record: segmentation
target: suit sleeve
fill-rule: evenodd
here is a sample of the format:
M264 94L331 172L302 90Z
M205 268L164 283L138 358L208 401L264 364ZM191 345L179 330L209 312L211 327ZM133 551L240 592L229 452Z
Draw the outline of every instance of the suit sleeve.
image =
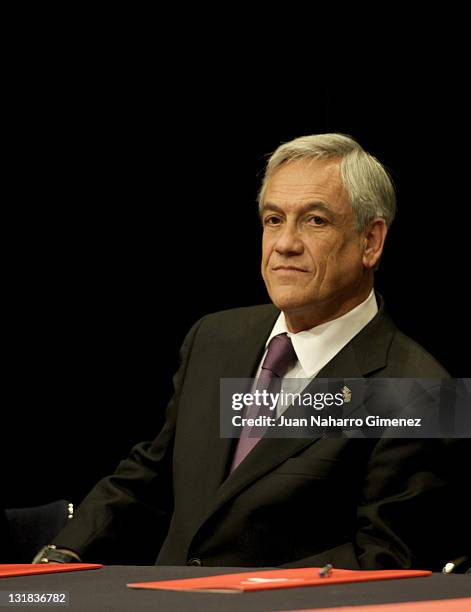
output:
M464 461L469 461L469 439L384 439L378 443L371 457L363 502L359 507L356 546L361 567L380 567L421 568L440 571L446 561L463 554L462 547L470 536L466 518L470 503L461 483L456 478L456 462L459 456Z
M439 570L446 561L466 553L469 546L469 530L466 526L466 516L469 510L469 501L465 501L462 485L453 476L456 457L469 458L469 440L415 439L382 439L376 444L369 458L368 467L360 502L358 506L356 534L353 540L321 553L286 565L288 567L318 566L330 563L339 568L356 569L415 568Z
M72 549L86 562L99 562L107 564L153 564L167 532L173 510L172 464L175 428L179 398L189 358L196 333L203 318L189 331L180 350L180 367L173 380L174 394L167 408L165 424L154 442L143 442L134 447L127 458L120 462L114 474L99 481L79 506L74 517L53 541L56 547Z

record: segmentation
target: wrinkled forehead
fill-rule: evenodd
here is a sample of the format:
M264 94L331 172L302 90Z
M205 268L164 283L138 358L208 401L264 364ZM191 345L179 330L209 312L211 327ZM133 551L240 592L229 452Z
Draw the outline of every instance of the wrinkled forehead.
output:
M322 160L312 159L292 161L284 164L275 171L267 182L262 208L274 204L287 210L308 204L320 204L326 206L339 213L347 213L352 210L349 200L341 175L340 160Z

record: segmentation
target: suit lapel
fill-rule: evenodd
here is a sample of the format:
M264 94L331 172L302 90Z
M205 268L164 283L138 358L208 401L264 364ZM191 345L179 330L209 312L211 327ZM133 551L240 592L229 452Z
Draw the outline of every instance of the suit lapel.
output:
M216 453L212 453L212 458L221 462L216 464L224 467L218 471L219 487L215 502L207 518L244 488L265 474L271 471L290 457L319 440L321 437L309 438L264 438L260 441L233 473L224 480L236 441L218 438ZM360 378L369 375L387 365L387 353L395 331L395 326L386 314L383 299L377 294L379 310L376 316L318 373L317 378ZM263 329L263 339L260 343L260 334L255 335L236 351L232 358L238 358L241 363L238 376L231 373L225 376L246 378L253 376L263 353L264 345L276 319L277 313L271 320L271 324L267 321ZM308 386L306 391L316 386L316 378ZM214 420L219 426L219 413ZM289 418L291 408L284 413Z
M397 331L386 310L383 298L376 292L376 297L378 304L378 312L372 320L355 336L345 345L339 353L318 372L315 378L359 378L369 376L387 365L388 359L388 352L394 335Z
M254 377L259 363L264 353L266 341L279 314L278 310L273 307L265 316L261 317L254 312L247 322L247 327L240 333L241 341L233 349L229 355L225 355L225 361L219 366L220 378L250 378ZM219 396L211 402L211 412L208 422L208 445L206 455L206 463L203 467L205 481L210 481L208 490L216 491L227 476L237 440L229 438L220 438L220 403Z

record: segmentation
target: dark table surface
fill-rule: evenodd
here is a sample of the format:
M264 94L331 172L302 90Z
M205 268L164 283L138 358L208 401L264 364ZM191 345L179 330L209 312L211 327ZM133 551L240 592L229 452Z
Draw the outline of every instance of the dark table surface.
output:
M44 592L68 592L70 600L69 606L53 606L57 610L92 612L97 611L124 611L131 612L143 610L207 612L216 611L221 612L240 611L244 612L345 606L351 605L471 597L471 575L450 575L434 574L427 577L314 587L294 588L242 594L220 594L131 589L126 587L126 583L204 576L243 571L254 571L243 568L175 567L162 567L107 566L100 569L57 574L51 574L0 579L0 591L4 593L21 591ZM5 610L14 606L5 606Z

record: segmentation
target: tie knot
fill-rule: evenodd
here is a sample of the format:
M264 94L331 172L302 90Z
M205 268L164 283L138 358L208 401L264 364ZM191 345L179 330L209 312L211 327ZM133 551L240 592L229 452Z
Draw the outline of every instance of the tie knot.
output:
M283 378L288 371L295 365L297 358L291 340L286 333L282 333L275 336L269 341L267 353L261 369L268 370L278 377Z

